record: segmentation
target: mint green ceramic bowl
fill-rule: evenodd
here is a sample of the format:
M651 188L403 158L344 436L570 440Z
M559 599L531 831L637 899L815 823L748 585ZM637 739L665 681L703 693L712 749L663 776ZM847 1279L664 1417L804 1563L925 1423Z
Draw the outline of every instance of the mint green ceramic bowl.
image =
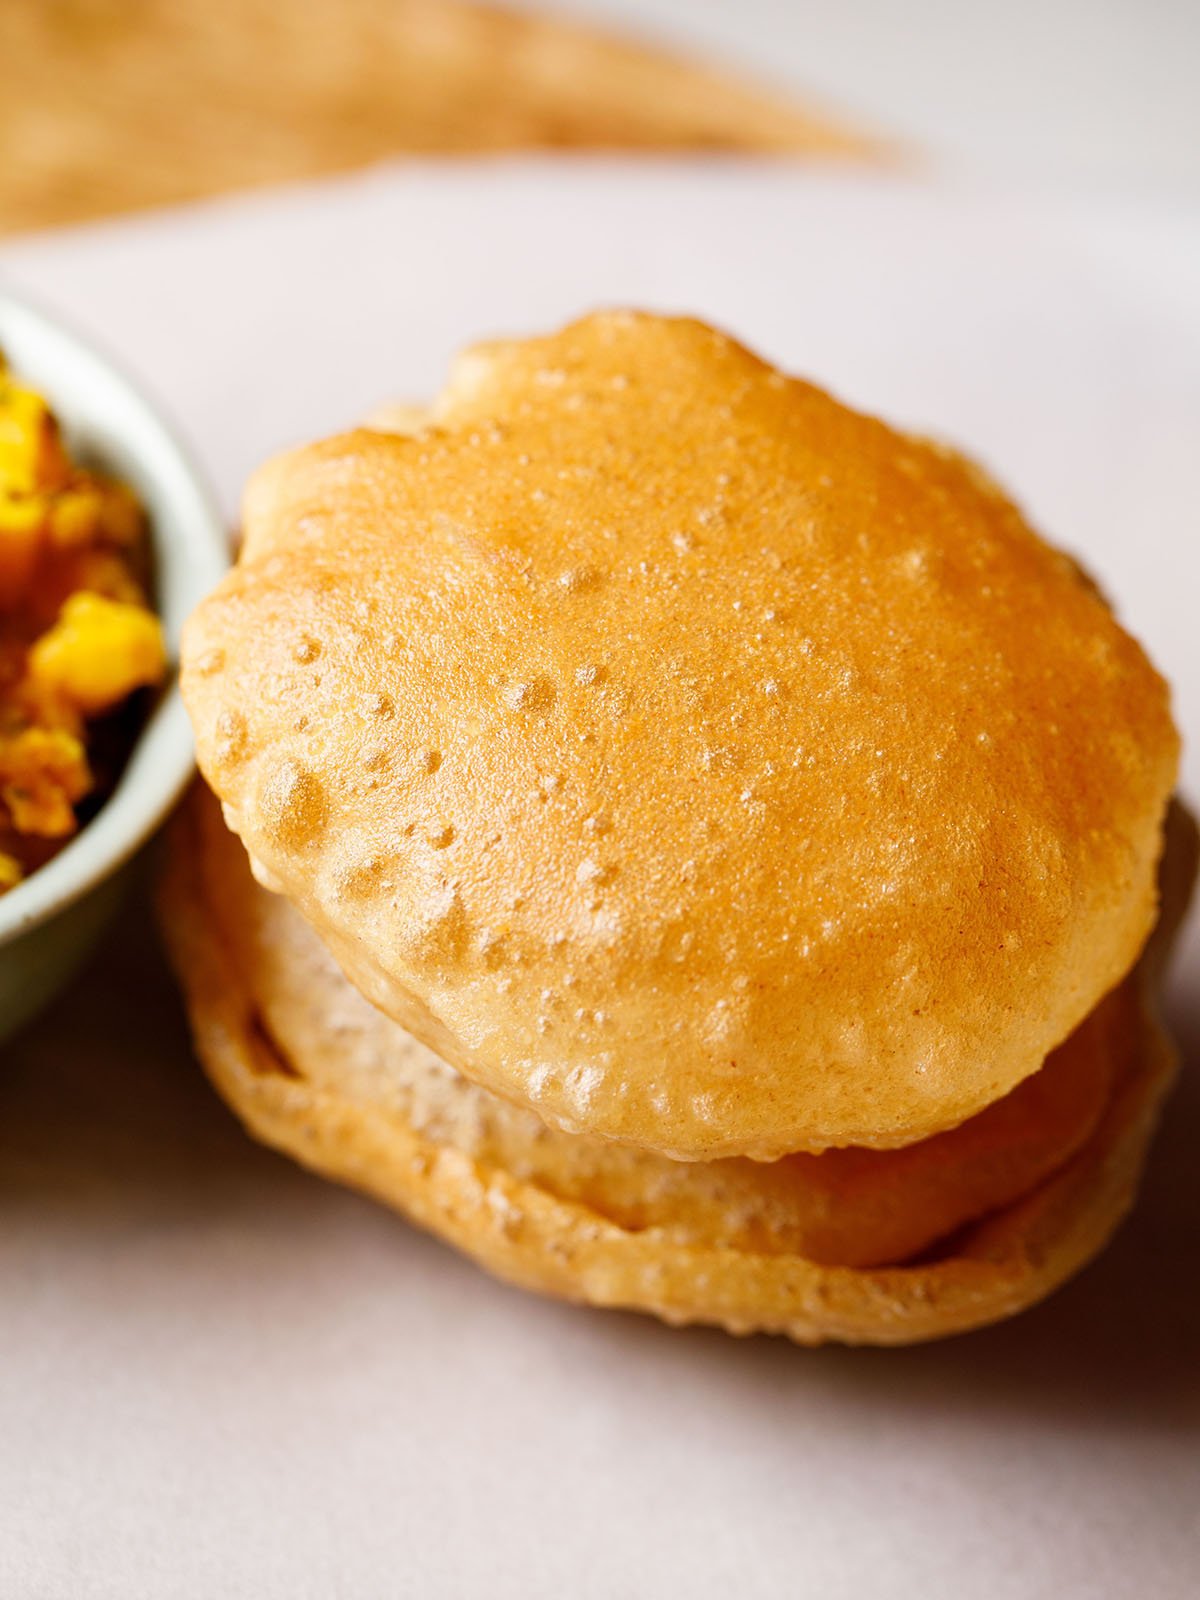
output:
M180 629L186 616L223 573L228 561L228 539L215 499L191 457L153 403L101 353L46 312L0 289L0 348L14 373L46 396L62 422L71 450L129 482L148 511L156 565L156 605L164 623L171 660L177 660ZM156 702L115 790L95 818L48 863L0 899L0 1040L41 1010L76 969L119 902L124 866L164 819L193 770L193 740L174 677Z

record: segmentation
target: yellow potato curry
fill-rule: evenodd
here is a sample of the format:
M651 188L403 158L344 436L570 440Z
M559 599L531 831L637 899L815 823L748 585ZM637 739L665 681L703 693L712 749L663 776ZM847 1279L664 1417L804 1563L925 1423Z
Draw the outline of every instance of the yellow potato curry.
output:
M130 488L73 460L46 399L16 379L0 355L0 892L6 891L51 857L97 809L118 777L145 714L146 690L161 683L167 669L162 627L149 602L150 550L145 513Z

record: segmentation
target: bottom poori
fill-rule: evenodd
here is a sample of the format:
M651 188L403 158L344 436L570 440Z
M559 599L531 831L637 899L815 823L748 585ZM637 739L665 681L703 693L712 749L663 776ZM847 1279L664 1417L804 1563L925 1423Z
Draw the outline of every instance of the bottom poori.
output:
M1178 806L1170 814L1162 874L1163 909L1155 939L1139 964L1035 1074L1009 1095L950 1132L892 1151L845 1149L763 1163L740 1159L692 1163L557 1130L465 1079L359 995L294 906L260 887L211 794L197 785L175 825L161 903L164 925L202 1059L216 1087L255 1135L317 1171L372 1194L510 1281L570 1300L649 1311L669 1321L714 1323L734 1332L779 1331L800 1342L902 1343L938 1337L996 1321L1042 1298L1097 1253L1127 1211L1173 1067L1173 1054L1153 1011L1152 985L1195 871L1195 830Z

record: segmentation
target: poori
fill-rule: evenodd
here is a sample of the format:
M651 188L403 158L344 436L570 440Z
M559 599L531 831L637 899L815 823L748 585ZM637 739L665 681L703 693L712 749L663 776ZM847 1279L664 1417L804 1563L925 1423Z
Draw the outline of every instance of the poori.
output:
M1168 1071L1144 962L1179 751L1166 686L1080 565L1042 540L985 473L952 450L890 430L692 320L606 312L545 338L481 346L461 357L440 400L271 461L248 487L240 562L193 617L184 636L183 683L205 779L224 810L199 797L177 832L165 915L200 1046L214 1080L254 1130L317 1168L376 1192L509 1277L570 1296L813 1339L905 1340L976 1325L1036 1299L1096 1250L1125 1208ZM1168 875L1188 882L1187 850L1175 847Z

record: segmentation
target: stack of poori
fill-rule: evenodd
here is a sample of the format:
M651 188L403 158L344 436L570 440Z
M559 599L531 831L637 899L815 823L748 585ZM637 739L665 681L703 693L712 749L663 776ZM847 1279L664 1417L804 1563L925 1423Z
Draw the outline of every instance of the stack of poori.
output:
M511 1280L568 1298L816 1340L907 1342L996 1320L1041 1297L1097 1251L1128 1207L1172 1063L1151 1007L1156 957L1187 899L1195 842L1183 812L1168 809L1179 752L1165 685L1077 564L1039 539L1000 490L964 458L850 410L697 322L610 312L549 337L470 350L427 415L401 414L270 462L249 487L240 563L190 623L183 681L207 783L176 824L164 913L201 1053L216 1084L255 1133L316 1169L372 1192Z

